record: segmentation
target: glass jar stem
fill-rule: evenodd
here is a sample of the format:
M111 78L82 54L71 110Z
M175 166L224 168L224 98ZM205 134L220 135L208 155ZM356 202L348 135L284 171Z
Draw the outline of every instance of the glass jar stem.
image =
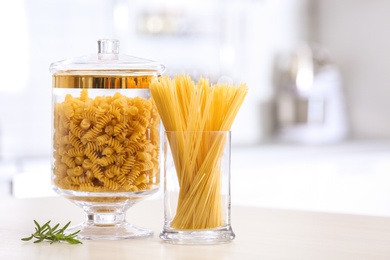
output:
M87 221L88 225L115 225L123 223L125 220L125 213L123 212L90 212L88 213L87 214Z

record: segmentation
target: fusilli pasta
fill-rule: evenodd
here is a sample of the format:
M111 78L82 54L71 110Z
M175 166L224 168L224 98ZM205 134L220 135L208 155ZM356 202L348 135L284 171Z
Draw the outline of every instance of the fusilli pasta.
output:
M160 119L153 101L139 97L129 98L117 92L112 96L97 96L93 98L89 97L87 89L82 89L79 98L67 94L64 101L55 103L54 112L53 156L54 160L54 183L58 188L89 192L135 192L155 188L159 182L158 173L159 169L158 160L160 146L159 131Z

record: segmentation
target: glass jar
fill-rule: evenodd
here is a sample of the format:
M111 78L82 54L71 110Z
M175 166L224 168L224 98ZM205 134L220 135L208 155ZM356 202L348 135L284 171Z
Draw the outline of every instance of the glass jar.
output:
M119 41L107 39L98 40L98 53L52 63L50 67L53 86L53 116L52 131L53 135L52 184L55 191L84 209L87 215L84 223L71 228L68 232L79 230L78 239L116 239L146 237L152 235L151 230L131 225L125 219L126 210L133 205L158 191L160 184L160 120L157 109L152 101L148 86L150 82L161 75L166 68L157 62L119 54Z
M190 244L194 245L219 244L230 242L236 237L231 226L231 219L230 215L231 205L230 182L231 131L165 131L164 143L164 225L159 237L164 241L173 244Z

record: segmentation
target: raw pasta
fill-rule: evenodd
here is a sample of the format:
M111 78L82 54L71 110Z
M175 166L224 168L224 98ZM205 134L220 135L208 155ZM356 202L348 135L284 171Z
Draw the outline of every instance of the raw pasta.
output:
M225 131L229 131L236 115L247 93L248 89L244 83L238 86L222 85L210 85L207 80L201 78L196 85L188 76L177 76L173 79L166 76L154 82L149 86L165 128L175 165L180 190L177 205L176 214L170 224L172 228L187 230L217 228L224 224L223 211L221 204L222 196L220 161L226 140Z
M68 94L62 103L56 103L54 107L54 162L53 167L54 183L57 187L69 190L91 192L130 192L146 190L156 188L159 182L158 170L159 142L159 115L152 99L146 99L139 97L129 98L118 92L111 96L98 96L93 99L89 97L87 89L82 89L79 97L74 97Z

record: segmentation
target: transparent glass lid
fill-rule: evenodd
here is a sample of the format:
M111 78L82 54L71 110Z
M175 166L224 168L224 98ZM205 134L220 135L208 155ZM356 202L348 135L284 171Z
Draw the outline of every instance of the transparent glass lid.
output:
M104 74L148 75L161 75L165 70L165 66L155 61L140 58L119 53L119 41L114 39L100 39L98 42L98 53L69 59L68 59L52 63L50 66L50 72L53 74Z

